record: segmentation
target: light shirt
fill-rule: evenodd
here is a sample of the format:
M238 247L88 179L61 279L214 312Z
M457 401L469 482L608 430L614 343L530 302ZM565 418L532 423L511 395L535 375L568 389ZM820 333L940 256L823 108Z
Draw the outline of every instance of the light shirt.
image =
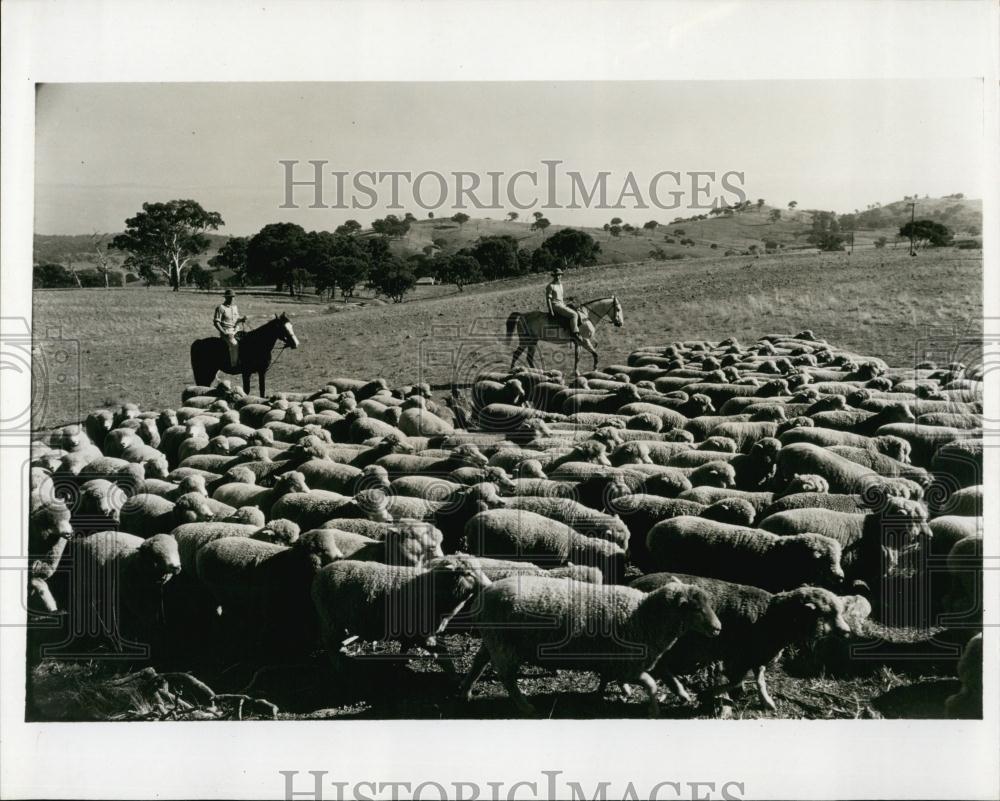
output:
M239 312L235 303L229 305L221 304L215 308L214 322L220 326L224 332L231 334L235 333L239 316Z
M546 298L554 302L563 303L564 298L563 293L563 284L552 282L547 285L546 292Z

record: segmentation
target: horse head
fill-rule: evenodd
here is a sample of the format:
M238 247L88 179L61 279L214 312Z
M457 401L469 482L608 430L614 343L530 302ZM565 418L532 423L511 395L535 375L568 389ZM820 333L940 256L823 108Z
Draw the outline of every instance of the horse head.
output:
M287 347L294 349L298 347L298 341L287 313L283 312L280 315L276 314L274 319L280 324L279 333L279 337Z
M612 300L611 319L615 327L623 327L623 314L622 307L617 295L613 295Z

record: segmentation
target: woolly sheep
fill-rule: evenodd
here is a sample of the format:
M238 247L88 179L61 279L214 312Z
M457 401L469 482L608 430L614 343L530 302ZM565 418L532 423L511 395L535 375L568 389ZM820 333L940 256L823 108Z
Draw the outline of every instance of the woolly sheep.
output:
M520 665L526 662L550 668L594 669L600 675L600 690L611 679L642 684L648 693L651 716L658 716L657 687L649 672L676 640L690 630L716 637L722 627L704 592L676 581L648 594L623 586L594 585L543 577L528 576L500 580L483 590L475 614L475 623L482 635L482 646L474 658L462 690L469 701L473 687L487 665L491 662L506 690L523 714L532 715L535 711L516 684ZM688 695L671 675L671 687L683 697Z
M629 539L629 528L618 518L590 508L571 499L547 497L514 496L506 499L505 508L530 512L562 522L585 536L608 540L627 550Z
M982 429L957 428L942 426L932 426L909 423L897 423L881 426L876 434L898 436L911 444L911 458L914 464L924 467L929 467L936 452L941 448L954 442L969 439L976 440L982 437Z
M662 570L673 570L756 586L773 591L790 589L803 584L838 586L845 577L840 563L841 547L837 541L819 535L807 533L791 537L783 537L761 530L720 523L697 517L683 516L657 523L647 534L647 547L652 563Z
M850 633L850 627L844 616L844 602L837 596L822 588L804 587L773 594L757 587L686 574L656 573L635 580L629 586L644 592L654 592L677 581L697 588L705 593L721 624L720 636L708 637L696 631L685 633L652 672L655 677L665 670L674 675L685 675L718 661L722 662L726 684L709 688L705 695L717 696L741 685L748 672L753 671L760 700L765 707L775 711L776 706L767 689L765 671L789 645L805 643L830 633L846 636Z
M344 558L359 561L374 561L393 565L422 566L444 555L441 546L443 537L440 531L432 525L421 521L403 519L388 527L382 540L373 540L362 535L330 529L320 529L330 532Z
M256 506L264 512L265 516L269 516L274 505L279 499L290 493L308 493L309 489L305 477L301 472L293 471L277 477L273 488L258 487L254 484L231 483L223 484L213 492L212 498L233 507Z
M888 478L882 477L872 470L818 446L807 443L795 443L782 448L778 455L778 478L786 481L796 474L813 474L820 475L828 481L831 493L863 494L880 485L904 488L900 491L910 492L903 483L907 479Z
M808 443L823 447L844 446L862 448L886 455L905 463L909 463L911 448L906 440L896 436L881 436L871 437L819 427L800 427L782 433L779 438L783 445L799 443Z
M568 562L600 568L605 581L617 581L624 573L624 550L618 545L607 540L584 536L566 524L529 511L500 508L481 512L473 516L465 526L464 535L468 551L478 555L532 561L543 566L563 565Z
M160 589L182 570L176 541L168 534L160 534L144 539L118 531L104 531L73 541L71 548L68 599L86 598L85 607L71 610L73 614L86 616L86 621L80 619L76 625L86 625L89 631L99 630L102 635L109 637L114 645L119 646L123 637L142 636L156 619L160 605ZM100 593L93 592L94 586L103 588Z
M849 513L862 513L866 507L861 494L838 494L826 492L796 492L773 499L773 502L759 510L760 519L782 512L799 509L821 509Z
M342 663L344 639L352 635L368 641L398 640L406 648L413 645L421 646L435 657L449 673L454 674L454 666L445 646L438 638L471 598L490 584L475 560L465 556L448 556L433 561L429 569L346 560L332 563L319 570L312 582L311 597L320 622L323 643L335 667Z
M141 493L129 498L121 508L119 527L122 532L148 538L155 534L168 533L176 527L184 523L211 520L214 515L206 503L207 499L196 493L189 493L174 503L158 496Z
M957 667L957 673L962 685L960 690L945 700L945 712L949 718L967 718L978 719L983 717L983 634L980 632L970 639L964 648Z

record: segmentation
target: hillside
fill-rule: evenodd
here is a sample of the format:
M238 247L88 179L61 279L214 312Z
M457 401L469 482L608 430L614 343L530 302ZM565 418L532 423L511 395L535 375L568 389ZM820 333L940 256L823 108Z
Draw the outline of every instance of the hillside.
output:
M554 223L544 232L531 230L531 220L472 219L461 225L446 218L418 220L412 223L407 234L391 243L392 250L402 256L421 253L429 246L449 254L472 245L482 236L511 235L524 249L535 250L547 238L562 228L573 227L587 232L601 244L599 263L616 264L649 260L652 251L661 250L657 257L663 260L725 255L728 250L742 253L754 245L763 252L766 242L774 242L779 250L811 249L808 239L815 210L779 208L764 204L734 214L668 223L662 221L652 230L641 228L650 219L665 219L669 213L646 210L623 222L635 226L635 232L623 232L617 237L599 227L566 226ZM843 231L854 231L855 249L871 248L881 236L894 244L900 226L910 219L909 200L900 200L884 205L874 204L868 209L839 215ZM953 197L923 198L916 200L916 219L933 219L945 224L959 237L980 236L982 223L982 200ZM67 257L81 267L90 262L91 236L35 235L35 264L51 261L64 263ZM212 233L210 251L199 259L204 266L229 237ZM118 264L123 258L122 254L112 252ZM780 219L772 219L774 210L780 211ZM368 229L361 236L373 235ZM609 220L617 213L609 212Z

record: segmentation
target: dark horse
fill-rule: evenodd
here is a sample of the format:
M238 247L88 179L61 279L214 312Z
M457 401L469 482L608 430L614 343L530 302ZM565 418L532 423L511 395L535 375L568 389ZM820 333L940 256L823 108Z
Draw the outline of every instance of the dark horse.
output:
M253 373L258 373L260 395L265 396L265 374L271 363L271 354L277 340L281 339L285 347L297 348L298 342L287 314L281 313L263 325L244 334L239 341L239 366L235 369L229 364L228 349L220 337L203 338L193 342L190 351L192 369L196 385L210 386L218 371L234 374L242 374L243 390L248 394L250 390L250 378Z

